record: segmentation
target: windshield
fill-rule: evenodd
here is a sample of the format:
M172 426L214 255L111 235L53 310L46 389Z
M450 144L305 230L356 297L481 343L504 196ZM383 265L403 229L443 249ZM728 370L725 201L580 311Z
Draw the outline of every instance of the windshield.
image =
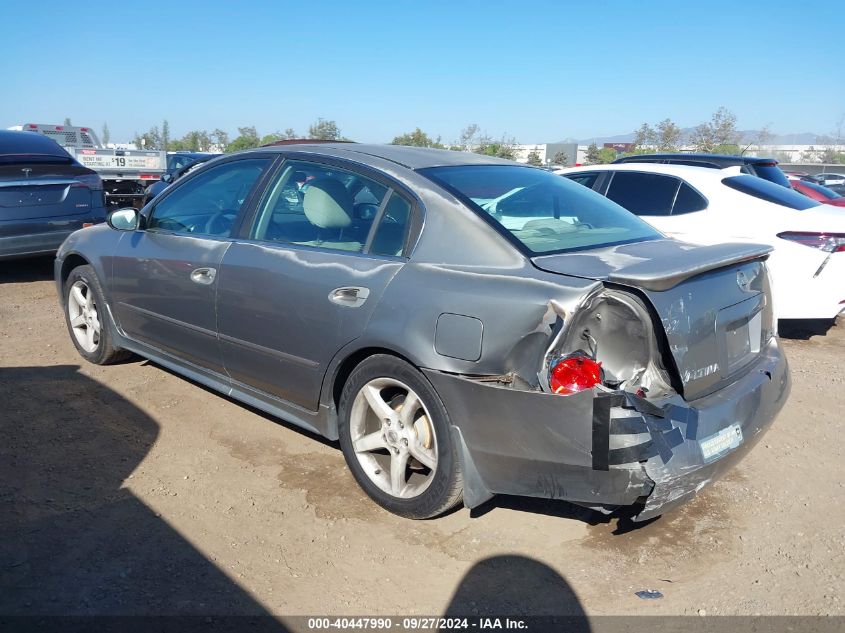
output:
M736 190L763 200L798 210L805 210L819 205L820 203L789 188L782 187L771 182L755 176L744 175L723 178L722 183Z
M662 237L655 229L626 210L597 193L566 178L539 169L505 165L481 165L475 166L438 167L419 170L425 175L462 199L471 208L497 227L505 236L533 254L544 254L615 245L624 243L654 239Z

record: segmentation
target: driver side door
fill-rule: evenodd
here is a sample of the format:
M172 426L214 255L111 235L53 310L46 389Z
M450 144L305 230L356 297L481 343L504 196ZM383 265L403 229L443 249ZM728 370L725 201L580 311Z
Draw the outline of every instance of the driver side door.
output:
M111 289L112 305L116 319L127 336L194 365L224 375L218 343L215 305L219 267L241 215L248 206L272 160L268 157L245 157L215 165L174 186L148 211L144 228L123 234L114 257Z

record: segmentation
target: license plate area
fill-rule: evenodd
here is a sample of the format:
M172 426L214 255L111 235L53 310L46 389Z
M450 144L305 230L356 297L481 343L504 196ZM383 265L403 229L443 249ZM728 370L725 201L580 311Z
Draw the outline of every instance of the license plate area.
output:
M727 453L735 449L742 443L743 439L742 429L739 424L735 423L714 434L703 439L699 442L704 462L707 463L714 461Z
M721 371L723 378L729 377L755 359L760 353L762 346L762 325L763 309L765 305L765 295L760 295L719 311L717 319L717 337L719 345Z

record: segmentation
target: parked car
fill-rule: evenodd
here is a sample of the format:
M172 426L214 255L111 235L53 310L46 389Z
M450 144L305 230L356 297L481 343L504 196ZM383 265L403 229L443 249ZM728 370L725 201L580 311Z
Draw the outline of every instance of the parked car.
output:
M0 131L0 259L52 254L70 233L86 225L103 222L106 216L102 181L97 173L81 165L54 141L45 136L19 131Z
M815 175L815 178L818 183L824 186L837 185L845 185L845 175L837 173L821 173Z
M142 201L142 206L146 204L162 192L174 182L183 176L209 160L216 158L220 154L179 154L172 163L174 167L161 176L160 180L153 183L146 188L144 194Z
M791 379L773 327L765 245L734 244L698 247L662 237L653 227L603 197L547 171L475 154L396 146L325 144L261 148L223 157L182 178L145 208L113 211L108 225L76 233L63 244L54 271L72 343L86 360L105 365L132 351L230 396L339 442L348 466L365 492L386 509L411 519L436 516L461 501L473 508L498 493L555 498L604 509L633 505L637 520L651 518L685 501L724 472L756 443L786 400Z
M845 306L845 214L839 208L820 204L790 189L785 189L765 180L741 173L738 167L720 170L689 166L633 163L592 166L560 170L559 173L608 197L669 235L698 244L712 244L736 240L770 244L774 249L768 262L774 281L776 314L781 319L834 318Z
M822 203L845 207L845 197L833 190L818 184L814 182L797 178L790 178L790 183L794 189L812 199Z
M642 163L649 163L686 165L722 169L730 167L740 167L742 172L759 177L790 189L790 185L785 174L778 166L778 161L772 158L767 158L744 156L668 153L666 154L649 154L629 156L617 159L613 164Z

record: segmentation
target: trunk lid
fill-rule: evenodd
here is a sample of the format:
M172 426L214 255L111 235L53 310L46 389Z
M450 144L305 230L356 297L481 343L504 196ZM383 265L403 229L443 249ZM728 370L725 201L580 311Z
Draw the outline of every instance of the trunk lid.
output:
M92 190L83 182L75 178L94 173L89 169L72 162L58 164L46 163L0 165L0 221L37 219L41 218L69 216L87 212L93 207Z
M689 400L712 393L742 375L759 355L773 331L771 297L768 275L764 262L772 247L749 244L722 244L710 246L696 246L673 240L655 240L582 252L537 257L532 260L535 266L549 272L589 278L635 289L649 300L660 321L683 388L685 398Z

